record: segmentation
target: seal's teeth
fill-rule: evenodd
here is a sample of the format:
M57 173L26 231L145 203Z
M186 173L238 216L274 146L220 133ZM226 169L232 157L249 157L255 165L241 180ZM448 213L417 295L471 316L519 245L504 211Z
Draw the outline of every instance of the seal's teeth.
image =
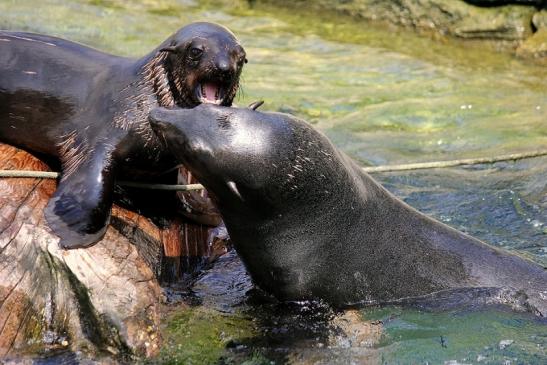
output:
M200 83L196 88L195 94L197 99L201 103L207 103L212 104L221 105L226 94L223 88L219 84L213 83Z
M220 105L222 101L223 100L218 99L213 101L202 97L199 99L200 103L205 104L211 104Z
M209 82L202 84L202 97L206 99L209 103L216 103L220 92L220 88L218 84L212 82Z

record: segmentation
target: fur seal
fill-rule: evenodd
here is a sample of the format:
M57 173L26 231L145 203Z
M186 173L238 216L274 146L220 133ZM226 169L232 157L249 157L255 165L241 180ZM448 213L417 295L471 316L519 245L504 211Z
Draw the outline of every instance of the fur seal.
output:
M163 148L150 128L147 117L152 107L192 107L202 103L212 103L227 106L231 105L239 86L239 77L247 56L236 37L226 28L216 24L200 22L187 25L171 36L149 54L137 60L112 55L69 41L44 35L18 32L0 31L0 141L22 148L34 153L59 158L62 168L62 176L56 191L46 207L45 216L50 227L60 238L60 245L65 248L86 247L100 240L104 234L109 220L115 178L135 178L153 176L172 168L177 164L169 152Z
M492 302L521 303L522 299L537 313L547 314L547 274L544 268L530 261L495 248L424 215L391 194L337 148L321 133L302 120L286 114L261 112L246 109L201 105L191 110L156 108L150 114L151 127L165 142L174 155L204 184L217 204L236 249L256 284L283 301L322 299L336 307L379 303L398 302L438 295L444 297L452 291L460 299L467 288L473 297L478 291L489 296Z

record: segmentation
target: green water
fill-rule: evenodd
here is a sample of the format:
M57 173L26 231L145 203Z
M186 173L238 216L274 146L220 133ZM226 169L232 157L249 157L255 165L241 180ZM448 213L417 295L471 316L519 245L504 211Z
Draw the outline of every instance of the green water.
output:
M251 10L244 2L232 6L190 1L142 0L138 1L96 0L67 2L59 0L1 0L0 5L0 28L46 33L82 42L116 54L138 57L148 52L183 24L200 20L219 22L229 27L240 38L248 53L238 104L242 105L258 99L267 101L263 109L286 111L305 118L327 134L337 146L365 165L411 162L493 155L547 148L547 68L524 63L508 55L492 52L483 47L417 37L406 31L385 30L326 14L322 16L257 6ZM383 315L382 335L369 346L341 345L318 347L319 338L330 332L329 320L309 317L287 324L282 340L262 335L265 329L279 330L276 324L264 324L264 318L282 323L295 314L262 305L239 306L231 299L247 300L244 294L233 292L233 285L215 292L216 301L225 303L221 309L201 303L202 310L211 315L204 320L218 325L208 333L203 323L203 311L195 321L183 314L167 331L173 334L161 361L180 359L179 363L224 361L258 363L269 361L303 363L334 363L334 359L393 363L441 363L452 360L462 363L546 363L546 325L525 315L496 310L473 310L445 313L427 313L388 307L385 314L363 311L364 319ZM462 168L374 175L389 189L415 207L453 226L488 242L518 252L547 266L547 158L538 158L519 162ZM225 348L229 339L213 340L221 333L229 333L245 342L244 349ZM175 341L180 328L194 335L195 341ZM243 286L250 284L243 272L232 279ZM512 340L512 344L500 350L499 341ZM216 286L223 281L216 277L208 285Z

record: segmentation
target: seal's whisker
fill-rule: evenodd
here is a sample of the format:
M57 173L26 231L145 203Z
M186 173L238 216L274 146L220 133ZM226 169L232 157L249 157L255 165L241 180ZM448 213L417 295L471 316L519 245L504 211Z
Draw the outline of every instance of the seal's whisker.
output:
M242 85L239 85L238 89L237 87L237 99L238 101L245 98L245 93L244 89Z

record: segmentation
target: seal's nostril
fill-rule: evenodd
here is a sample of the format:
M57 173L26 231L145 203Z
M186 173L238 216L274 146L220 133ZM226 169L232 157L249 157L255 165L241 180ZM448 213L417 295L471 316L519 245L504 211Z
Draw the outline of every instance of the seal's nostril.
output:
M227 72L230 71L230 65L228 61L223 59L224 60L219 60L217 64L218 69L223 72Z

